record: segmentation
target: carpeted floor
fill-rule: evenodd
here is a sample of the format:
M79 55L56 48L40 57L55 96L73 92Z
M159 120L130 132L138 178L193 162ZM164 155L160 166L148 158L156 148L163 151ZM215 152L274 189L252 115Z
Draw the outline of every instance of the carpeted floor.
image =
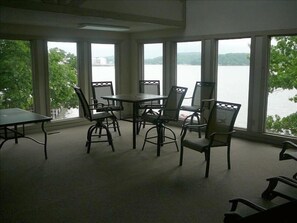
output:
M292 176L296 169L296 163L292 161L278 161L279 148L269 145L233 138L231 156L231 170L227 169L226 148L215 148L211 155L210 176L206 179L204 175L205 168L204 155L190 150L185 149L183 167L178 167L179 155L173 144L166 145L161 151L161 157L156 157L156 145L147 144L145 150L141 151L145 129L140 134L137 138L137 149L132 149L132 123L121 121L120 125L122 136L112 132L115 146L115 152L111 152L111 147L104 143L93 144L90 155L86 153L85 138L87 126L59 130L48 136L48 160L44 160L44 154L41 146L28 139L20 139L19 144L15 144L12 140L5 143L0 152L1 207L0 205L1 222L43 222L113 222L130 223L137 222L172 223L223 222L224 215L230 208L229 199L236 197L244 197L265 205L272 205L282 201L277 199L270 202L262 202L261 194L268 184L265 179L272 176L283 175ZM32 136L42 139L42 134L36 134ZM174 128L179 136L180 129Z

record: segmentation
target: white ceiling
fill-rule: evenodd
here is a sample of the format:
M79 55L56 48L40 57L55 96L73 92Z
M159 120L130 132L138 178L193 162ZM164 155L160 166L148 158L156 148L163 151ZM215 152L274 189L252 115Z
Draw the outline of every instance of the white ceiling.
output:
M151 13L153 16L144 15L143 9L149 5L142 4L138 1L134 0L114 0L110 1L102 0L97 0L92 9L91 6L94 1L86 0L29 0L25 1L21 0L0 0L0 22L4 24L12 24L31 25L77 29L82 24L86 23L129 27L131 29L127 32L135 32L157 30L164 29L183 28L184 21L182 21L183 4L184 0L162 0L162 3L159 8L159 16L154 8L157 1L146 0L146 4L151 1L152 8L147 10L147 14ZM126 5L125 10L119 11L121 7L112 7L111 2L123 4L124 2ZM168 18L172 13L170 11L171 9L176 11L180 18L176 19ZM139 10L134 9L133 14L127 12L130 6L132 11L134 6L138 6ZM142 16L136 13L142 11ZM106 4L106 8L103 8L104 4L110 2ZM168 11L168 15L166 15L165 11ZM129 5L126 3L132 3Z

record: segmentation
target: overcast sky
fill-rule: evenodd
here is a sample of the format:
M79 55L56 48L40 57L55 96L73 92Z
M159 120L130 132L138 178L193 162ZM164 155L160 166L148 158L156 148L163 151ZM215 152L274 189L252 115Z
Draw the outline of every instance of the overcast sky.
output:
M243 39L219 40L219 54L232 53L250 53L250 38ZM92 57L100 57L113 56L114 52L114 44L92 44ZM178 52L201 52L201 41L196 42L184 42L178 44ZM162 55L162 44L145 44L145 58L153 58ZM76 55L76 43L60 42L48 42L48 47L51 48L57 47L73 54Z

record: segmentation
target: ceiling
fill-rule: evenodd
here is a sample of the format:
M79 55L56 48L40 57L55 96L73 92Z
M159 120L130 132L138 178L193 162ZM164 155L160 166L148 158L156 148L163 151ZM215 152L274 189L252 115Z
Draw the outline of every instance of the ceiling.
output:
M107 9L104 9L104 3L108 2L105 0L92 1L88 0L8 0L0 0L0 22L3 24L11 24L30 25L54 27L78 29L83 24L97 24L107 26L119 26L129 28L124 32L136 32L169 29L179 29L184 27L184 21L179 19L164 18L163 14L160 16L141 15L135 10L131 13L119 11L121 7L117 4L117 11L113 9L111 3L113 2L121 4L125 1L116 0L110 1ZM175 6L183 5L184 0L164 0L165 3L170 4L175 3ZM126 0L126 4L128 2L137 3L137 1ZM153 1L150 3L155 3L158 1ZM183 10L181 7L177 9ZM125 7L126 10L129 7ZM139 7L140 2L138 2ZM145 8L141 10L146 10Z

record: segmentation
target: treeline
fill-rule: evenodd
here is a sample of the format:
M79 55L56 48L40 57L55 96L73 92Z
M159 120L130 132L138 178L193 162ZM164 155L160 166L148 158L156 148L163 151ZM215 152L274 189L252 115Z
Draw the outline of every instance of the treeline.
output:
M250 54L246 53L230 53L226 54L220 54L218 57L218 63L219 65L228 66L242 66L249 65L250 61L249 60ZM201 53L195 52L190 52L186 53L178 53L177 56L177 64L192 65L201 65ZM162 57L154 57L156 58L147 59L145 60L145 64L162 64Z

